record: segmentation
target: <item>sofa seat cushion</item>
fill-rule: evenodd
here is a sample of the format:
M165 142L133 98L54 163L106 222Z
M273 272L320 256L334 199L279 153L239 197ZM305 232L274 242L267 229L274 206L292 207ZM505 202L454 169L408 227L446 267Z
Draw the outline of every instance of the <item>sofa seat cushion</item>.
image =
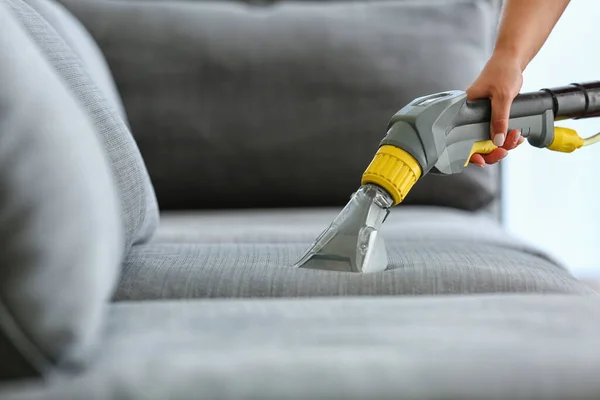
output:
M73 399L105 400L114 399L298 399L464 399L504 400L509 399L600 399L600 381L596 378L600 365L600 340L600 297L552 295L489 295L479 296L389 298L304 299L166 301L114 304L103 348L96 363L83 376L58 378L48 387L29 386L0 390L2 400Z
M291 267L316 237L336 215L339 209L302 210L176 213L163 213L161 226L153 243L135 248L125 261L123 274L115 299L127 300L166 298L295 296L364 295L404 295L507 292L538 292L587 293L591 289L578 281L561 265L536 249L511 237L489 216L442 208L414 206L394 209L383 228L391 263L387 271L371 274L361 274L295 269Z

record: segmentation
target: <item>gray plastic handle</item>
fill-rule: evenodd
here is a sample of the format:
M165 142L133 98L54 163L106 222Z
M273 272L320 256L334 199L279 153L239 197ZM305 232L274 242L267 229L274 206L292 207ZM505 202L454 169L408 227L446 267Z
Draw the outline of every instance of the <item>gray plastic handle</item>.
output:
M410 153L419 163L423 170L423 174L430 173L447 175L463 172L475 142L490 140L490 127L491 109L489 100L466 101L467 96L464 91L449 91L422 97L415 99L392 117L385 137L379 145L393 145L401 148ZM545 147L552 142L554 117L551 101L547 101L544 96L537 97L533 94L526 94L515 97L511 111L508 130L518 129L529 143L537 147Z
M463 110L474 107L468 103L465 103L458 114L454 124L448 128L446 136L446 147L439 157L433 168L432 173L452 174L461 172L470 155L473 146L475 142L490 140L490 121L488 116L484 122L472 122L461 118ZM554 131L554 116L551 108L544 110L532 110L532 112L541 112L541 114L518 116L510 116L508 127L508 131L519 130L522 136L528 140L529 144L543 149L552 143Z

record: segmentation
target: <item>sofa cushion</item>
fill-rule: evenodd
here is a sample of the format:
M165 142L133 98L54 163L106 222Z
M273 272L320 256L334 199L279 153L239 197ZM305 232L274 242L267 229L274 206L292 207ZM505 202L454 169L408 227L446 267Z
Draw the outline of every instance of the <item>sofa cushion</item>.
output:
M86 113L8 8L0 2L0 129L0 380L19 378L48 373L53 366L79 367L94 349L103 320L106 303L111 297L123 257L123 237L118 196L110 167L96 132Z
M309 296L461 294L518 292L590 293L592 289L577 280L561 265L533 247L509 237L490 216L449 209L407 206L393 210L382 229L390 259L389 270L380 273L362 274L296 269L291 267L322 230L331 222L337 210L297 210L262 212L177 213L163 215L161 226L153 242L135 249L125 260L122 278L115 296L116 300L133 300L167 298L234 297L284 297Z
M0 390L2 400L81 399L97 400L188 399L192 398L249 400L366 399L475 399L498 400L514 399L583 400L600 398L600 381L597 377L600 366L600 326L600 298L558 295L498 295L492 296L454 296L427 298L379 298L255 300L214 300L210 301L122 303L112 307L103 351L97 363L80 377L59 377L47 387L34 385Z
M162 209L297 206L341 206L360 183L360 178L374 154L392 115L416 96L454 89L465 89L479 73L491 51L498 13L497 0L464 0L300 2L277 1L272 5L253 6L238 2L107 0L61 0L86 25L101 47L115 75L135 135L146 160ZM410 193L405 204L430 204L475 210L487 205L498 195L497 166L484 169L470 166L465 173L451 177L425 176Z
M53 0L26 0L26 2L42 16L57 32L69 47L75 52L86 71L111 106L118 111L122 119L126 122L126 117L122 102L111 74L111 72L101 51L89 33L81 23L61 4Z
M94 124L101 138L112 165L121 198L123 223L125 231L126 250L133 244L142 243L148 240L154 232L158 223L158 206L150 179L137 145L122 118L106 99L100 89L90 77L81 61L55 30L36 12L21 0L0 0L9 5L34 41L39 45L45 56L84 107Z

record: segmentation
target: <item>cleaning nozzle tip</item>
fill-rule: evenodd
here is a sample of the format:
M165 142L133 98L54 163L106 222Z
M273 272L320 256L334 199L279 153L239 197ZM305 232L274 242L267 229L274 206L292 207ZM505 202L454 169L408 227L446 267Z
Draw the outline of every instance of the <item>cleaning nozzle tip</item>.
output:
M378 272L386 269L388 264L387 252L380 229L388 214L393 201L387 192L375 185L368 184L361 187L353 196L349 202L327 229L323 231L295 266L301 268L315 269L344 272Z

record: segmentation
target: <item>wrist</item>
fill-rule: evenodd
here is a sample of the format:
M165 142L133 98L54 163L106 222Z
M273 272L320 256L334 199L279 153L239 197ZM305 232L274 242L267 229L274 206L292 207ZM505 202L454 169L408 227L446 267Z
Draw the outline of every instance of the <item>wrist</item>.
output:
M504 45L499 43L495 47L491 58L494 59L506 61L512 61L519 66L522 74L530 61L523 51L516 46Z

